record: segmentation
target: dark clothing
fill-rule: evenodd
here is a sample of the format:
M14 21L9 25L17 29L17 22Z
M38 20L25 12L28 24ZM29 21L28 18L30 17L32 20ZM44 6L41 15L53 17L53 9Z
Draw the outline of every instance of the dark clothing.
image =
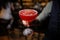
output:
M8 31L7 26L10 22L10 20L1 19L0 17L0 36L3 36L8 34Z
M48 30L47 34L48 34L47 36L47 40L58 40L58 37L60 40L60 37L56 36L59 34L60 35L58 31L59 31L60 27L60 26L58 26L60 23L60 19L59 21L60 18L58 14L60 14L60 10L59 5L57 0L54 0L53 3L52 9L50 17L49 25L48 26Z

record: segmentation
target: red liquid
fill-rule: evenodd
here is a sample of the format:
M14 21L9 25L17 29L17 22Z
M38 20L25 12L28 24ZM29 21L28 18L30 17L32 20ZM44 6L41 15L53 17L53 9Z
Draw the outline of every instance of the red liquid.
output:
M24 20L30 22L32 21L37 17L38 13L36 10L30 9L24 9L20 11L19 12L19 18L20 16L21 20Z

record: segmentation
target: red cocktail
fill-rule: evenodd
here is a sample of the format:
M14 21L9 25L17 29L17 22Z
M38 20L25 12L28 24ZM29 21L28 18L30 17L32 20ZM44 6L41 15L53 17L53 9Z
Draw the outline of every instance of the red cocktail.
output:
M38 13L36 10L30 9L24 9L19 11L19 16L21 19L24 25L29 25L29 22L31 22L37 17Z

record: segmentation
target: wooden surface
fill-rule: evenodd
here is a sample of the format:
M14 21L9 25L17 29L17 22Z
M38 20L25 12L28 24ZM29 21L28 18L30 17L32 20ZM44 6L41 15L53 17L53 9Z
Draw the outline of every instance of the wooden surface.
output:
M13 30L15 31L9 32L9 35L7 36L0 36L0 40L43 40L44 36L44 33L39 33L35 32L31 35L29 36L25 36L21 33L23 32L18 29Z

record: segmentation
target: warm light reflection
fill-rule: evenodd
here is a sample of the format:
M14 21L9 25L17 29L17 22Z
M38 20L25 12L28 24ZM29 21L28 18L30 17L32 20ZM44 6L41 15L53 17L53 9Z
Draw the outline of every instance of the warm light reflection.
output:
M22 20L23 25L29 27L29 22L28 21Z

